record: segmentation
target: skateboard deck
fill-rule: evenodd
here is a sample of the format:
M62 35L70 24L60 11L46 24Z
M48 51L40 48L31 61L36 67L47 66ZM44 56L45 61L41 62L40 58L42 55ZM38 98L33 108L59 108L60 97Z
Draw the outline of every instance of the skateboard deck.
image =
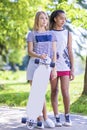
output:
M36 119L37 121L37 117L41 115L45 99L45 95L49 80L51 69L50 60L47 60L49 61L47 64L47 61L43 62L39 63L40 62L36 63L39 64L38 68L35 70L32 82L32 84L29 97L28 100L27 106L26 109L27 114L27 118L23 118L22 121L22 123L27 123L27 127L30 129L34 128L33 127L33 124L37 124Z
M45 98L46 89L48 84L49 79L51 70L50 67L43 64L41 64L36 70L34 74L33 80L31 88L28 102L27 107L27 118L30 119L36 120L38 116L40 116L42 111Z

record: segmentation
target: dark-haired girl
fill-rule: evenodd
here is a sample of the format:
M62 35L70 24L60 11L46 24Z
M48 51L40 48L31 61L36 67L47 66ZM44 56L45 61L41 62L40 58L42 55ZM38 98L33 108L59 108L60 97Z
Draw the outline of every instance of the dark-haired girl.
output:
M64 27L66 20L66 15L64 11L62 10L57 10L53 12L52 13L50 17L50 28L55 35L57 39L57 60L56 64L57 74L57 79L56 77L53 81L52 79L50 80L51 86L51 100L54 113L55 119L55 125L58 126L62 126L61 120L60 122L60 116L58 110L58 89L59 85L58 84L60 78L61 93L62 92L64 106L65 114L64 112L65 118L65 123L64 121L63 125L67 126L71 126L72 124L70 118L70 113L69 115L70 109L70 104L69 87L69 81L74 79L74 62L72 48L72 37L71 32L70 32L66 29Z

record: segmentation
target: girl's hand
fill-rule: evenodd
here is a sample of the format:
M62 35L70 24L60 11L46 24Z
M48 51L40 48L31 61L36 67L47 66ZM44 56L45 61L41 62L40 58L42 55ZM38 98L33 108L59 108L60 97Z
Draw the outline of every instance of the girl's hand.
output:
M44 59L46 59L47 55L48 54L43 54L39 56L39 58Z
M51 72L51 79L53 80L57 77L57 73L55 68L53 68Z
M70 74L70 80L74 80L75 75L74 77L74 71L75 70L71 69Z

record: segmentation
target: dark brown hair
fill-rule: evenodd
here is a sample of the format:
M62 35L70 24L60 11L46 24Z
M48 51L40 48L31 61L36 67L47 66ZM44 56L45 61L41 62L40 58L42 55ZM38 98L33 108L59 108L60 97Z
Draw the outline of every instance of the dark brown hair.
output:
M56 10L52 12L50 16L50 30L54 28L55 23L54 18L60 15L62 13L66 13L62 10Z

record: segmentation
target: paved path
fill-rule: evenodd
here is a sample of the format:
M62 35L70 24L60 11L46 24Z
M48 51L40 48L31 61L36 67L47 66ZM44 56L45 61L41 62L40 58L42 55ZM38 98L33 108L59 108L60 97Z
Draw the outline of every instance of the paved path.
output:
M0 130L28 130L26 127L26 125L21 123L21 118L26 116L25 108L14 108L4 107L0 107ZM73 125L72 127L67 127L61 126L63 127L56 127L52 129L55 130L87 130L87 116L84 116L71 114L71 117ZM61 116L61 120L64 121L64 119L63 114L59 115ZM53 118L53 116L51 112L49 115L50 118ZM48 130L48 128L45 128L45 130Z

